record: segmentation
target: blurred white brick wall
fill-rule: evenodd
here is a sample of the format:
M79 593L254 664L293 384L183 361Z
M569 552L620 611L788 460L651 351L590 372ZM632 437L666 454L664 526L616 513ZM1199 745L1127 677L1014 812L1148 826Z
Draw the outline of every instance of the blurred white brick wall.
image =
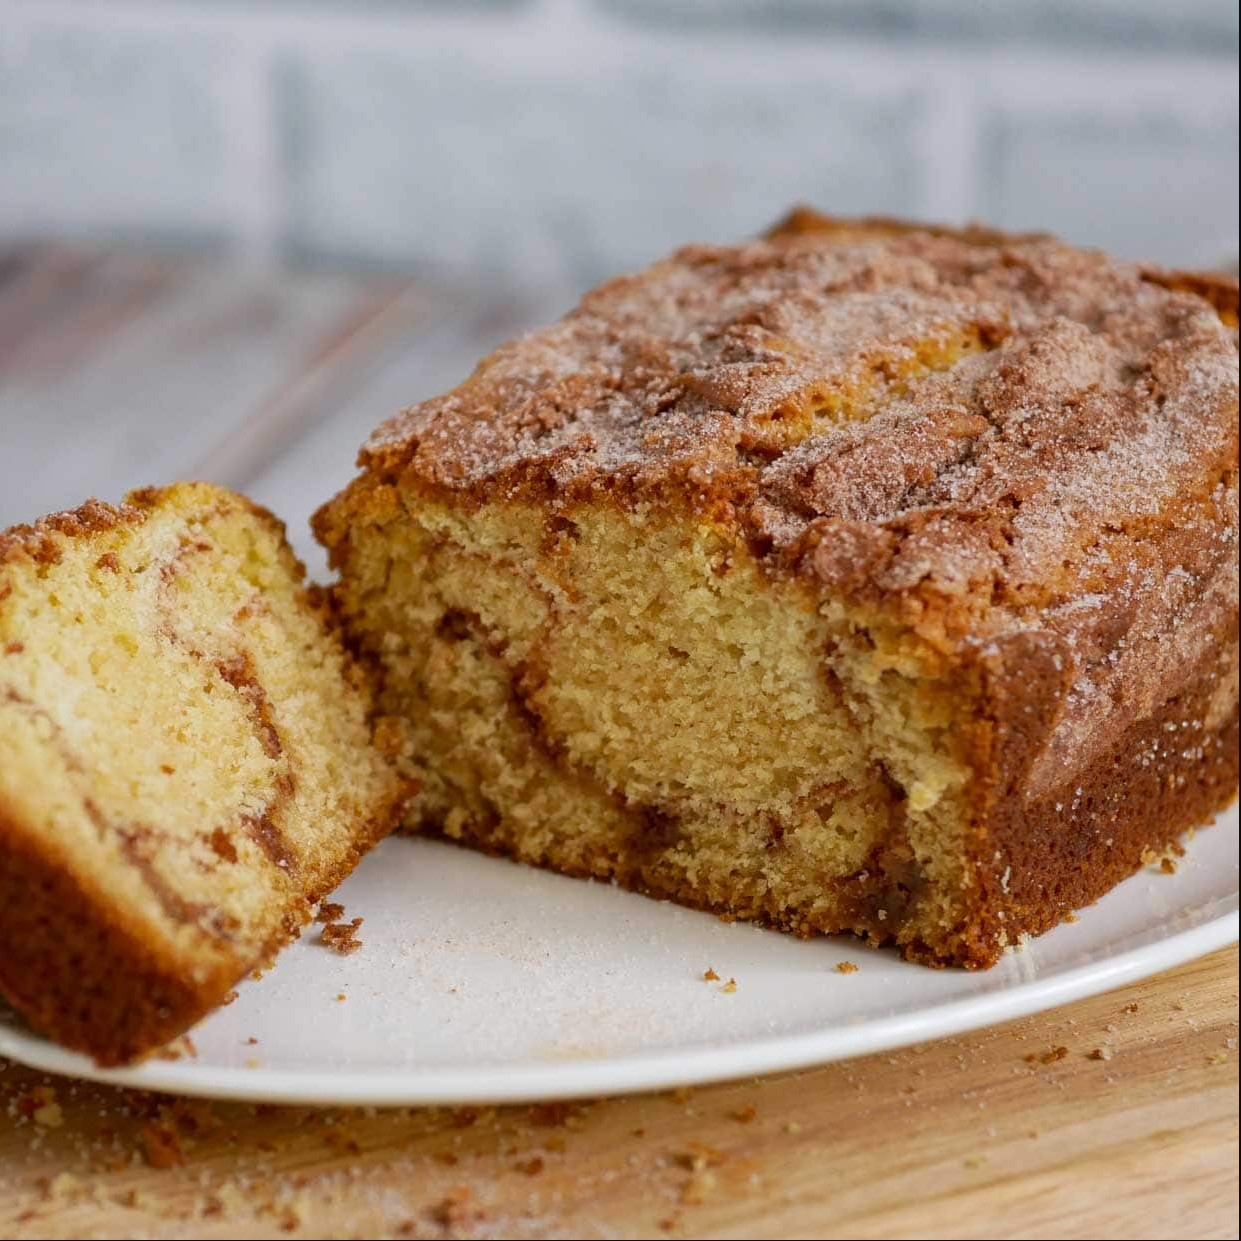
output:
M1237 249L1238 169L1237 5L1208 0L758 0L108 0L0 0L0 242L46 236L141 238L231 249L249 256L419 268L579 285L645 261L687 238L733 238L756 231L796 200L843 212L877 212L1052 229L1074 240L1171 262L1208 264Z

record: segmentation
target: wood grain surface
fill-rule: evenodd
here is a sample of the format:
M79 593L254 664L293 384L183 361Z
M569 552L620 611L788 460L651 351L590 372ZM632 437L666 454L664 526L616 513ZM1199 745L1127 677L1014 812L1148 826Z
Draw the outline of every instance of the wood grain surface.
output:
M57 1080L10 1065L0 1067L0 1237L660 1237L1237 1237L1237 954L1234 948L1127 990L974 1035L799 1073L670 1095L499 1109L320 1110L200 1103ZM142 484L196 476L247 489L288 521L293 542L314 569L317 554L304 526L309 513L349 477L358 443L384 415L459 380L495 341L560 312L571 290L518 297L346 274L221 268L210 257L44 247L0 255L0 525Z
M1235 947L1133 987L990 1030L814 1070L688 1091L566 1105L454 1109L311 1109L194 1102L59 1080L9 1065L0 1076L0 1235L7 1237L785 1237L884 1238L1099 1237L1224 1238L1237 1236L1237 953Z
M562 312L573 291L544 290L520 296L491 289L449 287L387 276L310 270L286 271L223 265L204 255L46 245L0 252L0 527L79 504L89 494L114 501L131 487L195 477L255 492L302 532L302 517L349 479L358 448L368 432L397 409L459 381L495 342Z

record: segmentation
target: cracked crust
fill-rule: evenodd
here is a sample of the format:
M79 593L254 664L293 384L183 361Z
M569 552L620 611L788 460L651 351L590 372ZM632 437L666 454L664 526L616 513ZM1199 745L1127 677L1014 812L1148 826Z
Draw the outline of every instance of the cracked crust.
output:
M1148 652L1106 664L1126 629L1169 630L1208 580L1226 608L1227 564L1236 558L1237 380L1237 281L1230 277L1157 271L1037 236L1007 237L987 230L931 230L884 221L837 221L802 210L765 240L735 247L687 246L668 260L595 289L564 321L499 348L457 389L407 410L377 430L361 453L362 478L315 518L319 536L342 562L352 521L394 503L386 488L469 507L527 499L559 510L579 503L628 504L665 496L742 535L774 573L801 575L868 606L891 611L941 650L994 641L1035 627L1069 648L1086 664L1070 745L1096 733L1118 681L1142 683L1134 701L1150 710L1174 662Z
M1073 248L1048 237L828 218L801 210L765 239L735 247L689 246L640 273L601 285L562 321L497 349L459 388L407 410L377 430L361 452L361 477L316 516L316 530L342 573L343 610L354 641L382 662L362 580L370 547L406 522L474 537L494 549L494 573L519 555L492 530L508 514L543 513L546 541L523 562L555 581L552 549L587 514L610 511L714 533L734 562L753 561L769 581L868 630L897 635L949 699L970 706L953 730L971 775L966 862L972 912L962 938L940 955L978 965L994 960L1003 937L1042 930L1134 869L1138 838L1155 848L1229 802L1237 765L1217 743L1235 734L1237 575L1237 282L1229 277L1160 270ZM1160 749L1145 731L1161 721L1195 736L1192 745ZM493 846L506 827L481 816L455 833ZM567 848L549 862L561 869L591 868ZM713 903L672 882L659 889L690 903ZM530 702L528 678L512 669L514 701ZM668 823L669 808L651 803L634 812ZM624 858L604 868L624 876Z

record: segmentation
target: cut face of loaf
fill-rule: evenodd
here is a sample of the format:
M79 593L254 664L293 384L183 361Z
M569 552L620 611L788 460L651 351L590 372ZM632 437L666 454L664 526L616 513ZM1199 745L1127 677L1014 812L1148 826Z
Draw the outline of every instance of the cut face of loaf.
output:
M1237 784L1236 409L1235 283L1151 271L1052 242L803 216L770 240L732 248L696 247L593 292L564 322L500 348L461 386L382 427L362 454L363 475L315 519L341 577L336 598L352 644L378 668L385 728L426 782L410 824L498 853L803 933L855 931L927 962L986 966L1022 935L1041 932L1098 896L1231 800Z
M0 535L0 940L0 992L47 1034L108 1064L135 1058L184 1030L286 942L392 821L401 790L371 743L367 694L321 609L307 593L279 522L241 497L203 484L133 494L120 508L92 502L79 510Z

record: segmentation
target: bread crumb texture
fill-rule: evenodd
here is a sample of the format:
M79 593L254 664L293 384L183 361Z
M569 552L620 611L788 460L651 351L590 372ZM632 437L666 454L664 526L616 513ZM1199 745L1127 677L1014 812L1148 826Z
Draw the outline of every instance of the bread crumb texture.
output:
M95 503L0 536L0 827L7 859L0 878L0 926L7 949L0 963L0 991L46 1032L105 1061L127 1060L160 1045L228 995L236 981L269 960L391 821L400 788L371 745L367 693L317 601L308 594L279 522L238 495L200 484L135 493L119 508Z
M364 447L362 475L315 520L342 578L336 597L353 644L381 673L385 748L426 779L411 825L492 851L802 933L854 931L926 962L984 965L1092 900L1232 799L1237 777L1237 374L1235 281L1155 271L1053 241L828 219L804 212L770 239L736 247L696 247L593 291L563 322L497 349L461 387L398 415Z

